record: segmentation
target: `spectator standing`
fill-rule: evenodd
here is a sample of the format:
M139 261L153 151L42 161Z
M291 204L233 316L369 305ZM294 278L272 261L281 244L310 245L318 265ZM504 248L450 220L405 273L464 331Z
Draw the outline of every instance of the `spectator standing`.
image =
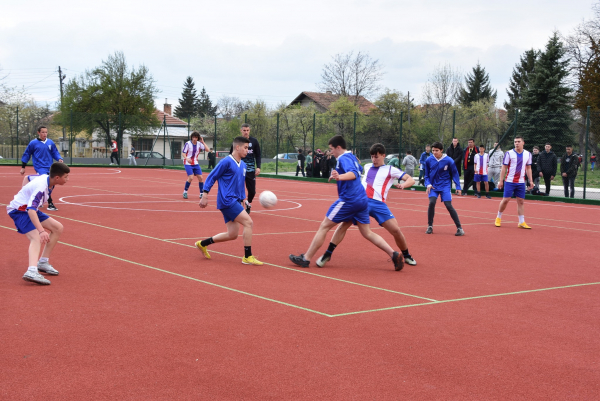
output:
M489 155L485 153L485 147L482 143L479 148L480 152L474 157L475 161L475 170L474 179L476 187L476 194L477 198L481 198L481 183L484 183L485 190L486 194L486 198L491 199L489 195L488 169L489 161Z
M494 148L490 151L489 156L489 166L488 173L490 180L494 182L495 186L500 180L500 175L504 156L504 152L501 149L498 143L494 143Z
M402 164L404 167L404 172L405 172L412 177L414 173L415 168L419 165L419 163L410 150L408 150L406 155L402 162Z
M132 145L130 149L129 155L128 157L129 165L133 164L132 163L132 161L134 165L138 165L137 164L135 157L135 149L133 145Z
M590 159L591 167L591 172L593 172L595 167L596 161L596 154L595 153L593 154L592 155Z
M387 165L389 165L396 168L400 169L400 164L399 157L394 156L388 161Z
M431 154L431 146L427 143L425 152L422 153L419 160L419 180L418 180L421 185L424 185L424 179L425 169L424 171L425 162L427 159Z
M572 153L573 147L570 145L566 147L566 152L561 159L560 169L562 177L565 197L574 198L574 184L577 174L579 163L578 156Z
M321 149L317 149L316 153L314 154L313 173L313 177L318 178L322 177L321 176L321 170L323 159L323 155Z
M535 195L539 194L539 190L540 172L538 164L539 156L540 155L538 146L534 146L533 148L532 157L532 175L534 187L533 186L532 194L536 194Z
M464 182L464 186L462 195L466 197L468 189L472 184L475 189L474 177L475 171L474 158L477 153L479 153L479 149L474 145L474 139L472 138L468 140L468 146L464 154L464 159L463 166L465 170Z
M120 162L118 154L118 146L116 141L114 140L112 140L111 147L111 154L110 158L111 162L110 165L114 165L116 161L116 163L119 167L120 166ZM113 161L114 159L114 163Z
M208 169L215 168L216 154L213 150L209 148L209 151L207 155L208 157Z
M304 166L305 161L305 157L303 154L303 153L302 149L299 149L298 152L298 158L296 170L296 176L298 176L298 173L301 172L303 177L305 177Z
M309 177L313 176L312 175L312 170L313 152L311 151L309 151L306 157L305 164L306 162L306 175Z
M551 182L556 175L557 169L557 156L551 151L552 147L550 143L546 143L543 152L541 152L538 158L538 176L543 177L545 185L545 195L549 196L551 189Z
M461 165L462 167L463 150L459 143L458 138L452 138L452 144L447 148L446 153L449 157L453 159L458 172L460 178L462 171ZM451 181L451 185L454 183Z

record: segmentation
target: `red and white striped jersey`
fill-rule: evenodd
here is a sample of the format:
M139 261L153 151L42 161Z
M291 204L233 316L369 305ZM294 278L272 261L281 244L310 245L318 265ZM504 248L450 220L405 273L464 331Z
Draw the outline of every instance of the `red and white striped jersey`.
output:
M198 142L194 145L191 141L187 141L184 146L182 151L182 155L184 159L184 165L198 165L198 157L201 151L205 149L203 144L200 142ZM188 157L192 162L190 163L187 161Z
M489 155L484 153L483 155L479 154L475 155L474 159L475 167L475 174L482 175L487 175L488 173Z
M368 198L378 200L384 202L386 201L389 190L393 184L393 180L402 178L405 174L403 171L395 167L389 165L385 165L378 167L373 167L373 163L365 164L364 170L364 174L362 179L362 183L366 190L367 196Z
M526 172L527 166L532 164L532 157L531 153L524 149L522 153L515 152L515 148L505 153L503 165L507 166L507 171L506 182L517 183L525 183Z

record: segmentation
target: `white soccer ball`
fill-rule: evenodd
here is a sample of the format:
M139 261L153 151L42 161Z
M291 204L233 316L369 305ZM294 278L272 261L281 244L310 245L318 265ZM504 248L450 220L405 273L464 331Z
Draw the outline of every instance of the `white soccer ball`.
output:
M267 209L274 208L277 203L277 198L275 194L273 192L269 191L264 191L260 194L259 199L259 201L262 206Z

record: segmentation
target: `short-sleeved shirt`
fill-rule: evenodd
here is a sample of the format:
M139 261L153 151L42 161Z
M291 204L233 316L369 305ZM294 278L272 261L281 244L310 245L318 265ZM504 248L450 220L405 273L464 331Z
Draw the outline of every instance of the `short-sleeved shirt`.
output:
M362 184L365 189L368 198L378 200L384 202L387 200L389 190L393 184L394 179L401 179L405 174L403 171L395 167L389 165L385 165L378 167L373 167L373 163L369 163L364 166L365 172L362 180Z
M522 153L518 153L514 148L505 154L503 162L503 165L507 167L508 172L506 178L506 182L519 183L525 183L526 172L527 166L532 164L532 157L531 153L526 150L523 150Z
M337 181L338 193L340 199L348 203L361 202L367 203L367 198L365 190L361 182L361 173L360 175L361 167L357 159L352 153L346 152L338 158L335 169L340 175L351 172L356 176L356 179L344 181Z
M224 158L212 171L207 178L203 188L204 191L209 192L216 181L218 181L218 187L217 208L220 209L228 208L242 201L246 198L245 191L245 186L246 166L242 159L239 164L232 155L228 155L228 157Z
M475 155L474 159L475 161L475 174L480 175L487 175L488 173L489 155L484 153L484 155L479 154Z
M198 159L200 152L205 149L204 145L200 142L198 142L194 145L192 141L187 141L184 146L182 151L182 155L184 158L184 165L198 165ZM187 158L191 159L191 163L188 162Z
M14 197L7 207L7 213L9 213L16 210L25 212L30 209L38 211L48 199L52 191L49 187L49 175L44 174L36 177L23 187L21 189Z

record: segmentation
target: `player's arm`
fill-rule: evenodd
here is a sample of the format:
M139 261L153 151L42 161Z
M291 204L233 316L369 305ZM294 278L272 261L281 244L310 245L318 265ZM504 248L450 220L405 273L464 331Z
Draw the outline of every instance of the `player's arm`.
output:
M506 176L507 166L503 164L501 170L499 181L497 185L497 187L498 189L502 189L504 184L504 181Z
M329 181L333 179L337 181L349 181L354 180L360 177L361 176L357 175L354 171L347 172L342 174L340 174L334 169L328 181Z
M51 149L51 151L53 159L58 161L59 162L63 162L63 159L59 152L57 147L56 144L53 143L53 145Z
M406 189L412 187L415 183L415 182L414 178L409 175L405 173L403 173L399 178L399 180L403 180L403 183L399 183L395 186L400 189Z
M258 140L255 140L255 148L253 151L255 162L255 174L258 175L260 174L261 166L261 151L260 146Z
M454 182L456 186L456 194L460 196L462 192L462 188L460 182L460 177L456 165L452 160L451 165L451 169L452 179Z
M25 171L25 168L27 164L31 158L32 149L31 148L31 142L26 148L24 152L21 160L22 162L22 167L19 174L24 175Z
M531 190L533 189L534 185L532 177L532 169L531 165L527 165L526 168L526 174L529 181L529 188L527 189Z
M222 176L225 171L227 163L223 161L217 165L211 172L204 183L203 190L203 195L200 201L199 206L204 209L208 203L208 195L212 187L217 180Z

